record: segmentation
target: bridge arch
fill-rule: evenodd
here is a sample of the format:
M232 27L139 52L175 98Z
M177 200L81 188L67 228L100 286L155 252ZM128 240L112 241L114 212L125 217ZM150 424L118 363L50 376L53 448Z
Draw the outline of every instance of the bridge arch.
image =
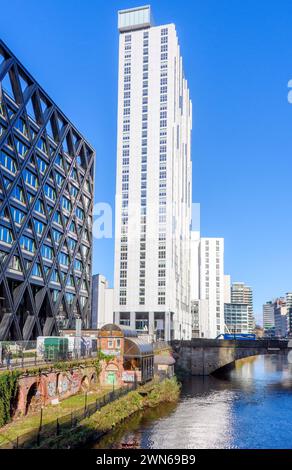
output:
M35 402L38 401L39 392L38 389L38 384L36 380L35 382L33 382L29 389L27 393L26 399L25 414L27 415L36 404Z

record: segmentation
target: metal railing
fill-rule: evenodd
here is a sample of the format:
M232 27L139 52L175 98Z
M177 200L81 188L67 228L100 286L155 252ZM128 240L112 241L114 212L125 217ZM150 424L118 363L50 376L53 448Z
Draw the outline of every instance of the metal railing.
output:
M28 369L28 368L53 364L59 362L69 362L73 360L82 360L87 359L94 358L98 356L98 351L90 351L80 354L76 355L71 353L56 355L53 360L49 360L42 357L38 356L36 351L32 352L28 354L22 351L18 353L14 354L8 358L4 354L0 360L0 371L6 370L23 369Z
M24 434L23 434L12 440L7 438L7 442L1 445L0 444L0 449L20 449L40 447L44 440L50 438L56 438L66 431L76 428L82 420L91 416L106 405L124 396L137 388L137 384L135 383L130 386L125 387L114 390L97 399L94 403L87 404L87 400L85 397L85 405L80 409L73 411L69 414L62 416L46 424L42 424L42 409L40 413L40 423L39 428Z

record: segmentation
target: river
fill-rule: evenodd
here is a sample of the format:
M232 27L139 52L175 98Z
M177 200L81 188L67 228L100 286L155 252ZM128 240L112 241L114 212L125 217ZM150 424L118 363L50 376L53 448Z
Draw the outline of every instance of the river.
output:
M100 441L94 448L104 449L113 448L172 449L260 448L292 448L292 365L288 361L286 356L259 356L237 362L235 369L223 376L217 377L192 377L184 381L179 402L175 404L163 404L155 409L151 409L135 415Z

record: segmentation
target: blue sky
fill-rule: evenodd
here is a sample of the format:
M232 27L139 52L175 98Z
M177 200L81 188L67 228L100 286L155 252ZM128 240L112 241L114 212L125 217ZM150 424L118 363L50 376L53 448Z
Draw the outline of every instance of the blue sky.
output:
M292 203L291 185L292 169L292 106L287 102L288 82L292 77L292 2L288 0L244 0L196 0L189 2L174 0L155 0L151 3L156 24L176 23L184 60L185 73L189 81L194 108L193 150L193 202L201 202L201 230L203 236L221 236L225 238L225 272L231 274L234 281L243 280L254 287L255 312L261 317L261 306L263 302L292 289L292 252L291 243L292 221L291 213ZM136 0L111 1L67 0L15 0L1 3L1 37L96 149L96 200L114 204L115 182L118 34L116 10L145 4ZM113 274L113 240L98 240L94 247L94 273L103 272L112 282Z

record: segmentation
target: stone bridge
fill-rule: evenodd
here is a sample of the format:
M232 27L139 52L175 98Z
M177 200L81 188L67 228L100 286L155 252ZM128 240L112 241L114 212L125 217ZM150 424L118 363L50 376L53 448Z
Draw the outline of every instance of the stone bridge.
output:
M171 343L173 350L173 354L179 367L188 372L192 375L203 376L209 375L214 373L220 369L228 366L230 367L234 366L235 361L240 359L258 355L271 354L287 354L292 348L292 341L280 340L228 340L206 339L193 339L189 341L174 341Z

